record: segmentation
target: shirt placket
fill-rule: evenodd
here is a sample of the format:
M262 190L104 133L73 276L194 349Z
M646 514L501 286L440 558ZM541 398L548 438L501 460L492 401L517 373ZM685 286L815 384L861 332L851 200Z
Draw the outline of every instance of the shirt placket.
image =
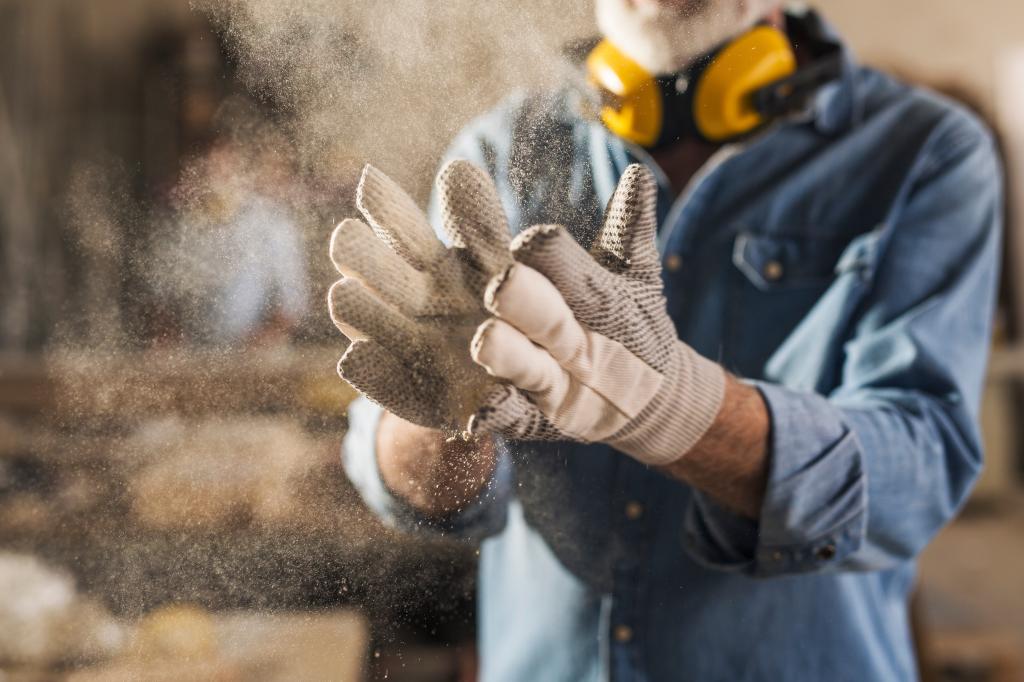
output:
M652 498L655 491L650 470L621 455L613 489L613 534L620 542L620 551L614 566L610 613L606 622L609 659L608 679L618 682L644 681L648 679L643 663L645 659L642 648L647 639L643 614L648 606L648 582L645 578L647 562L652 560L654 553L652 542L656 501ZM659 219L661 223L658 244L663 261L667 296L671 297L678 286L683 263L683 245L690 242L698 222L694 217L702 212L708 182L726 162L742 149L737 145L724 147L713 155L697 172L677 199L664 211L667 181L651 157L641 149L610 146L606 137L603 144L594 144L607 155L608 165L620 174L630 162L638 159L654 169L661 185ZM610 195L613 184L611 176L598 179L599 192Z
M642 648L646 640L644 612L647 606L646 562L651 561L654 526L651 512L655 501L651 496L654 492L649 469L624 458L619 465L613 497L613 531L620 544L617 560L613 567L613 578L611 612L608 621L611 659L609 679L618 682L633 682L647 679Z

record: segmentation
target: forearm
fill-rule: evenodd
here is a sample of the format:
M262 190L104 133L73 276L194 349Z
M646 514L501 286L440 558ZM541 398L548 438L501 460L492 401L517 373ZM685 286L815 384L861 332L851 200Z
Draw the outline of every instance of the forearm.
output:
M702 479L714 476L714 468L701 466L704 457L728 456L747 438L733 436L736 448L711 448L690 453L674 466L673 473L702 491L688 512L687 528L690 551L706 564L768 576L825 570L885 570L913 558L962 504L981 463L969 407L919 391L900 389L857 390L832 398L765 383L755 389L769 415L770 429L760 496L753 498L755 457L722 465L718 483ZM742 397L729 400L720 418L726 421L729 411L742 411ZM758 422L751 414L734 422L733 428ZM725 431L715 428L708 441ZM754 515L753 499L761 516Z
M401 498L423 515L435 518L442 518L461 510L478 497L494 473L497 459L493 439L488 436L475 437L447 436L439 431L418 426L386 412L381 417L377 435L378 466L384 483L393 494Z
M727 375L725 393L721 409L713 424L693 449L675 462L663 468L667 474L704 492L724 507L751 519L759 518L764 497L768 471L770 428L769 414L759 390Z

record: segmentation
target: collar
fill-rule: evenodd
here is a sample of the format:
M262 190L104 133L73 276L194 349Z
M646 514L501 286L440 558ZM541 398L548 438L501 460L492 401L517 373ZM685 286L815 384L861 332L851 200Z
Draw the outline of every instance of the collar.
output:
M822 134L832 136L837 135L859 124L863 116L863 105L857 86L858 65L849 47L835 28L821 17L817 11L804 7L787 9L787 28L797 45L802 36L832 43L838 47L841 65L841 74L838 79L824 86L816 93L807 113L808 121Z

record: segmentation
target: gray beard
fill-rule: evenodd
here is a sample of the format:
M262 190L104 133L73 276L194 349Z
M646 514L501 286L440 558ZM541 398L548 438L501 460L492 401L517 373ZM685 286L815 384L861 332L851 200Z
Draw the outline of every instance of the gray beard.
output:
M732 37L751 27L771 9L779 4L779 0L692 0L677 6L634 6L630 0L596 0L596 16L599 29L607 39L646 70L655 75L670 74L681 70L695 59Z

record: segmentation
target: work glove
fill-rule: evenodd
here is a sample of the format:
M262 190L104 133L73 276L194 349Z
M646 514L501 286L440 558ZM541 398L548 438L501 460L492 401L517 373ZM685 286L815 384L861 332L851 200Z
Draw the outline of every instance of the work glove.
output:
M604 224L588 254L562 226L536 225L517 236L510 245L515 261L488 283L483 302L492 316L480 325L471 342L472 357L494 377L507 382L494 388L470 420L473 432L496 432L510 439L603 442L649 465L667 465L688 453L716 419L722 402L725 380L723 370L678 339L675 326L667 314L656 242L656 186L651 172L638 164L626 169L609 205Z
M349 218L336 227L331 239L330 255L342 278L329 289L329 308L334 323L352 341L337 366L340 376L375 403L412 423L453 433L465 430L469 417L498 383L470 358L469 343L475 328L487 315L481 304L487 283L510 266L509 228L493 183L485 173L466 161L451 161L436 178L444 228L453 246L445 247L413 200L394 182L374 167L366 166L357 189L357 206L367 223Z

